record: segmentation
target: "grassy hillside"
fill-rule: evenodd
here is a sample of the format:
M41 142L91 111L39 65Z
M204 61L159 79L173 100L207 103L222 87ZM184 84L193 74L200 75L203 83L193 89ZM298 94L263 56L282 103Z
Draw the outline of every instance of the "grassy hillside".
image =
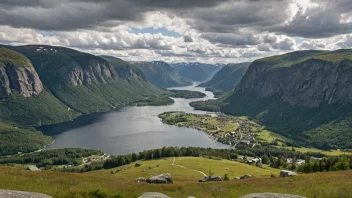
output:
M23 55L12 50L8 49L4 47L0 47L0 67L4 67L6 65L10 64L12 65L23 66L25 67L30 65L30 61Z
M151 62L134 62L133 65L134 65L140 69L141 69L143 73L150 82L156 86L164 88L170 87L183 86L189 85L191 84L191 80L183 77L178 73L168 64L164 62L160 61L155 61Z
M220 197L218 198L235 197L256 192L271 192L295 194L310 197L332 198L337 197L341 198L350 197L352 181L349 179L352 175L352 171L347 171L309 174L301 174L293 178L270 178L270 174L278 175L279 170L268 168L263 169L253 166L230 161L188 157L175 158L175 164L185 166L186 168L173 165L173 158L139 162L143 165L135 168L133 163L130 168L111 174L111 170L94 171L86 173L68 173L48 171L33 172L21 170L20 168L0 167L0 186L4 189L22 190L45 193L58 198L67 197L137 197L146 192L160 192L172 197L186 197L190 196L201 197ZM203 177L203 175L190 169L200 170L206 173L209 171L209 166L214 174L222 176L227 173L231 179L244 174L251 174L257 177L253 179L243 180L236 180L220 182L198 183L197 180ZM159 185L133 182L133 180L139 177L148 177L163 173L170 173L173 178L174 184Z
M215 74L212 79L206 82L199 85L201 87L206 87L206 89L211 91L215 93L216 95L233 90L241 80L244 75L249 67L250 63L240 63L238 64L229 64L225 65L222 69Z
M44 135L40 132L32 129L24 129L12 126L4 123L0 123L0 156L5 155L16 154L19 152L30 152L41 149L46 145L51 143L53 141L52 138Z

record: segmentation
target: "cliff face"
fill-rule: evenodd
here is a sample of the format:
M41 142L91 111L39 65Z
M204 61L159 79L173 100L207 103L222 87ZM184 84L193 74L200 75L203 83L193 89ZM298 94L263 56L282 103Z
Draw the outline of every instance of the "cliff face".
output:
M258 119L270 129L299 141L303 144L308 144L323 148L352 148L352 132L352 50L338 50L333 52L315 51L301 51L260 59L253 62L249 67L246 73L239 84L231 95L224 100L225 104L222 109L224 112L236 115L246 115L254 117Z
M349 102L352 101L352 77L352 69L350 60L345 60L335 63L326 60L314 59L309 59L289 67L272 68L270 64L263 64L259 61L252 64L249 69L243 80L236 91L239 94L244 94L251 92L260 98L277 97L282 101L294 106L313 107L319 107L328 104Z
M155 87L147 81L140 70L134 66L120 59L112 57L101 57L67 48L61 47L41 45L29 45L25 46L11 47L15 50L25 55L31 61L41 80L54 96L66 105L77 112L86 113L100 112L109 110L118 106L126 104L136 100L140 100L146 97L160 94L164 91Z
M4 98L16 93L18 93L25 97L29 97L35 95L37 95L43 91L43 87L38 75L34 68L28 59L22 55L14 51L5 48L1 48L0 51L0 98Z

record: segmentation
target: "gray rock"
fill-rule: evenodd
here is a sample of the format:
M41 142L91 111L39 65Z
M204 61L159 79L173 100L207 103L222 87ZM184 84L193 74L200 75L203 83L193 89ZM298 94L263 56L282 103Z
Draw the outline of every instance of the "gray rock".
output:
M137 198L170 198L170 197L161 193L155 192L147 192L142 195Z
M0 190L0 198L53 198L51 196L39 193L29 192L22 191L6 190Z
M198 181L200 182L204 182L213 181L222 181L222 178L219 176L211 176L207 177L203 177L205 178Z
M21 66L9 64L4 67L0 67L0 98L5 98L15 93L18 93L25 97L29 97L40 94L43 90L43 86L40 80L38 75L33 66L29 63L27 63L27 66Z
M166 184L171 183L172 185L173 181L171 175L168 173L163 173L165 174L156 175L158 176L153 176L149 178L146 180L148 184L149 183L164 184Z
M138 182L146 182L146 179L142 177L140 177L135 180L133 181Z
M250 194L239 197L240 198L306 198L301 196L295 195L287 194L271 193L252 193L254 194Z
M242 176L241 175L240 179L245 179L252 178L254 176L247 174Z
M296 173L291 171L285 170L281 170L280 173L280 177L292 177L298 175Z

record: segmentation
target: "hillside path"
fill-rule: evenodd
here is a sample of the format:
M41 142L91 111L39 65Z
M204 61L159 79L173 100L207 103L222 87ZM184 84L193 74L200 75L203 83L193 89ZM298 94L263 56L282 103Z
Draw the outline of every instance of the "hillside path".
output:
M170 165L176 166L186 169L200 173L205 177L207 177L207 176L204 172L197 170L188 168L184 166L175 164L175 158L173 158L173 161Z

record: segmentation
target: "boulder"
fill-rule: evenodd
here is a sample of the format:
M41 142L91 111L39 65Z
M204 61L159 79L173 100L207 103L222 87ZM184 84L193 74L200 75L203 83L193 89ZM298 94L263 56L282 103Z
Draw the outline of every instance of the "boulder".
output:
M146 182L146 179L142 177L140 177L135 180L134 181L139 183L140 182Z
M147 192L142 195L137 198L170 198L170 197L161 193L155 192Z
M252 193L254 194L250 194L239 197L240 198L306 198L301 196L295 195L287 194L271 193Z
M222 181L222 178L219 176L211 176L207 177L208 176L204 177L205 178L198 181L200 182L215 181Z
M0 190L0 198L52 198L51 196L39 193L29 192L22 191L6 190Z
M292 177L298 175L296 173L291 171L285 170L281 170L280 173L280 177Z
M149 183L164 184L166 184L171 183L172 185L173 181L171 175L168 173L163 173L165 174L156 175L158 176L153 176L147 179L146 182Z
M254 176L247 174L242 176L241 175L240 179L245 179L252 178Z

